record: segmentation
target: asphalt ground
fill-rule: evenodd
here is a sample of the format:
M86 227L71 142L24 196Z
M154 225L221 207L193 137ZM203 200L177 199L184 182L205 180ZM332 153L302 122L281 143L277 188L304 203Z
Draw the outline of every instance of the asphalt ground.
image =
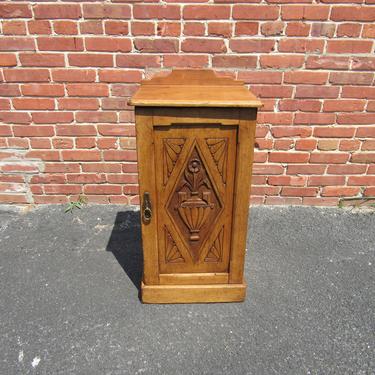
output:
M65 214L63 206L44 206L25 213L3 207L0 211L0 374L217 374L375 374L375 213L329 208L289 207L252 207L249 226L246 271L248 294L245 303L176 305L143 305L138 298L142 266L139 212L120 206L96 205Z

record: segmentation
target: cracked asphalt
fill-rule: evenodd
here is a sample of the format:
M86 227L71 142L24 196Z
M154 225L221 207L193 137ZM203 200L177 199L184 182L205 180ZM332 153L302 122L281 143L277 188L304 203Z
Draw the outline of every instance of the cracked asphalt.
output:
M375 374L375 213L328 208L294 207L252 207L249 227L246 272L248 294L245 303L178 305L143 305L138 298L142 266L139 213L123 206L106 206L96 205L66 215L62 206L46 206L24 213L3 206L0 213L0 374L214 374Z

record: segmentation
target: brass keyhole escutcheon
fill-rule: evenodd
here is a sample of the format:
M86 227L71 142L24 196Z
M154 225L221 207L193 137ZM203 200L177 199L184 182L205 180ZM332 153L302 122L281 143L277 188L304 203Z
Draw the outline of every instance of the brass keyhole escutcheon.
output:
M142 213L143 221L146 224L150 223L152 216L152 210L150 194L149 192L144 192L143 197Z

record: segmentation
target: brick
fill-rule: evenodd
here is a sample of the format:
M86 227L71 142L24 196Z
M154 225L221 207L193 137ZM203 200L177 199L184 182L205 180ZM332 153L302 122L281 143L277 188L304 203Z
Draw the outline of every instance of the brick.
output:
M97 135L96 127L92 125L57 125L56 128L56 135L61 136L93 136Z
M78 26L76 22L72 21L54 21L53 24L54 30L56 34L65 35L77 35L78 33Z
M302 202L302 198L298 197L284 197L266 196L265 199L265 204L274 205L300 205Z
M364 124L374 125L375 123L375 117L373 113L340 113L342 114L337 114L337 123L340 124L351 124L355 125Z
M192 19L204 20L211 19L209 20L222 19L229 19L230 15L230 6L226 5L185 5L183 11L183 18L187 20Z
M238 72L238 79L243 81L247 83L257 84L280 84L282 81L282 72L260 71L245 71L243 72ZM256 64L256 58L253 56L242 56L250 61ZM213 56L213 64L216 57L218 58L221 56ZM235 65L228 64L227 67L233 66L237 66ZM235 60L236 56L233 56ZM237 57L238 58L243 58L242 57ZM247 67L246 65L242 67ZM230 56L225 56L228 57Z
M308 186L337 186L344 185L345 183L345 176L309 176L308 181Z
M67 87L67 91L69 96L88 96L95 97L108 96L109 94L109 89L107 85L106 84L94 83L88 83L86 84L68 84Z
M208 35L213 36L218 36L222 37L227 38L231 37L232 33L232 25L231 23L219 22L212 22L208 23Z
M17 61L16 56L15 54L1 54L0 57L0 67L10 67L15 66L17 65Z
M137 173L138 171L137 164L135 163L127 163L122 165L122 172L127 173Z
M96 77L96 73L94 70L82 69L59 69L57 70L53 70L52 73L52 77L53 81L58 82L94 82Z
M11 18L9 19L18 18L31 18L32 16L31 10L29 5L27 4L6 3L2 3L1 5L0 3L0 18Z
M316 196L318 192L318 188L310 187L283 187L280 194L283 196L291 196L310 197L314 197Z
M304 56L294 55L265 55L260 57L260 64L262 68L286 69L291 68L299 68L303 66L304 60Z
M0 194L0 202L10 204L25 204L29 203L29 202L26 195L18 194Z
M362 145L361 150L368 151L375 151L375 140L365 140ZM358 142L360 142L359 140Z
M16 96L20 95L20 91L19 86L18 84L6 84L2 83L0 86L0 96L4 97L5 96Z
M323 21L327 20L329 14L330 8L329 6L321 5L287 5L282 8L281 15L282 20L323 20Z
M370 53L372 49L372 41L356 40L328 40L327 43L327 53L347 54L351 54Z
M136 71L130 70L129 71L123 70L103 70L99 71L99 81L104 82L116 82L135 83L139 83L142 78L142 74L140 71Z
M66 185L68 184L58 185L52 184L50 185L45 185L44 188L45 194L49 194L53 195L58 194L63 194L67 195L76 194L80 194L82 191L82 187L79 185Z
M49 21L43 20L31 20L33 21L28 21L28 29L30 34L47 35L51 34L51 25Z
M35 19L79 19L81 16L80 4L38 4L33 7Z
M148 36L155 35L155 23L153 22L131 22L131 32L133 36Z
M182 68L182 67L187 68L203 68L208 67L209 62L207 57L209 56L201 55L177 54L175 55L164 55L163 63L164 67L169 67L173 68L177 67ZM216 55L213 58L213 66L219 66L215 64L220 64L220 59L219 62L215 59ZM225 56L228 57L230 56Z
M226 48L223 40L213 39L197 39L187 38L182 42L181 47L182 51L186 52L209 53L219 53L226 52Z
M24 21L3 21L3 34L6 35L26 35L26 25Z
M121 164L117 163L90 163L88 164L82 163L82 171L85 172L93 172L98 173L96 172L113 173L120 173L121 171Z
M252 186L251 191L252 195L268 195L266 196L274 195L278 195L280 192L280 187L270 186Z
M169 53L174 53L178 52L179 46L179 41L176 39L168 39L165 38L161 39L135 39L134 44L135 48L140 52Z
M29 113L21 112L9 112L3 111L1 112L0 113L0 121L5 122L3 123L20 124L26 124L30 123L31 119L31 117Z
M286 30L285 32L287 36L309 36L310 32L311 25L303 22L289 22L287 25Z
M276 141L275 139L273 146L275 150L288 150L293 149L294 145L294 140L282 139L277 139Z
M127 150L106 150L108 151L103 151L104 160L107 161L135 161L137 160L136 153L135 151Z
M52 174L42 174L44 175L33 176L30 181L33 184L61 184L65 183L65 179L64 175Z
M23 84L25 85L21 85L21 90L23 95L26 96L38 96L55 97L64 96L64 86L61 84Z
M294 71L292 72L285 72L284 75L284 83L303 84L311 84L322 85L326 83L328 78L328 73L324 72L316 72L298 71Z
M39 37L37 40L38 48L42 51L83 51L83 43L82 38L72 37Z
M308 56L306 62L306 69L322 69L343 70L348 70L349 68L350 61L348 57L343 57L324 55L326 56Z
M286 163L307 163L309 159L309 153L295 152L294 152L293 152L271 151L269 155L269 162Z
M279 101L279 109L283 111L294 111L315 112L320 112L321 106L321 102L318 100L304 100L288 99L284 99Z
M129 26L128 22L118 21L106 21L105 26L105 33L111 35L127 35L129 32Z
M335 114L327 113L296 113L295 116L294 120L294 124L309 125L330 125L335 123Z
M120 125L98 125L98 133L104 136L127 136L134 135L134 126Z
M83 4L83 15L85 19L105 19L109 18L118 19L130 19L131 15L131 10L130 5L110 4L101 4L97 3L95 4ZM148 18L150 17L145 17Z
M270 52L274 50L275 40L251 39L232 39L229 43L230 48L233 52L244 53L260 52L265 53Z
M318 127L314 129L314 137L325 138L351 138L353 137L355 132L355 128L351 127L334 126L332 127Z
M212 66L215 67L227 67L250 68L255 68L257 64L257 57L255 56L233 56L229 55L223 56L219 55L215 55L212 59ZM257 82L253 82L251 83L255 83Z
M257 35L259 26L258 22L236 22L235 27L235 33L234 31L235 36L252 35Z
M266 36L271 36L282 35L284 29L285 23L280 21L275 21L277 22L267 22L262 24L261 27L261 33Z
M80 167L78 163L74 164L75 163L66 163L61 162L57 163L45 163L45 168L44 172L47 173L69 173L80 172Z
M339 150L342 151L355 151L359 149L361 144L362 143L358 140L349 140L345 139L340 141Z
M275 165L253 164L253 174L256 175L278 175L283 173L284 172L284 168L280 165Z
M104 98L103 100L102 98L102 103L101 108L104 110L110 109L117 110L121 110L128 109L130 108L128 104L128 99L118 98Z
M97 141L97 148L100 149L117 149L117 138L99 138Z
M287 174L294 175L298 174L305 175L320 175L324 173L326 168L326 165L288 165L287 168Z
M318 141L318 147L317 145L318 150L325 151L334 151L338 149L339 142L338 140L330 139L324 139Z
M101 160L101 153L100 151L92 150L63 150L62 153L62 160L67 161L97 161Z
M355 196L360 192L360 188L354 187L343 187L327 186L322 189L321 195L324 197L336 197L334 196L340 197L345 196L343 197Z
M368 87L352 86L342 87L342 92L341 96L344 98L349 98L362 99L360 98L367 99L375 99L375 87Z
M338 25L336 35L337 33L337 37L349 37L354 38L359 37L361 30L361 26L360 24L352 23L344 23ZM366 27L366 26L367 25L363 26Z
M261 85L259 86L251 86L252 91L257 95L263 98L263 97L270 98L287 98L292 96L293 91L293 87L291 86L273 86Z
M363 138L375 138L375 125L374 127L370 126L365 126L363 127L359 127L357 128L356 137Z
M86 67L113 67L113 55L108 54L81 53L83 54L69 54L69 63L71 66Z
M363 111L365 106L365 101L363 100L351 100L339 99L337 100L325 100L323 106L323 111L328 112L344 112Z
M105 182L105 176L103 175L96 174L90 173L92 174L68 174L67 177L67 182L70 183L85 183L83 184L92 183L101 183Z
M95 37L85 38L86 51L96 51L103 52L107 51L114 52L130 52L132 48L131 40L129 38Z
M69 123L73 121L73 114L70 112L33 112L32 115L33 122L40 124L46 124L65 123Z
M13 37L2 37L0 40L0 51L35 51L35 44L34 39L26 37L15 37L11 36Z
M73 140L69 138L54 138L52 141L53 147L56 149L72 149L73 147Z
M350 164L346 165L329 165L327 171L328 174L341 175L343 175L362 174L366 172L367 167L366 165L356 164Z
M103 34L103 25L101 21L97 21L93 20L95 21L84 21L79 23L80 31L81 34Z
M307 180L307 178L303 176L269 176L267 180L268 184L271 185L281 186L285 185L296 186L304 186Z
M374 75L373 73L366 73L360 72L362 73L346 72L332 72L331 71L329 80L332 84L349 85L371 85L373 81Z
M82 148L86 149L95 148L96 144L95 138L91 138L81 137L75 140L76 148L82 149Z
M105 195L110 194L122 194L122 187L119 185L85 185L84 188L84 193L87 194L101 194Z
M89 112L80 112L76 113L76 120L77 122L86 123L104 123L102 122L112 123L117 122L117 114L116 112L100 111L91 111Z
M180 5L165 5L157 4L153 5L149 4L135 4L133 7L133 17L137 19L180 19Z
M49 73L47 69L22 69L12 70L4 69L4 77L7 82L49 82Z
M258 116L258 123L261 124L268 123L274 125L290 125L292 122L293 118L293 114L291 113L265 113L261 112Z
M347 153L325 152L321 152L317 153L311 153L310 159L310 163L315 163L320 164L324 163L329 164L343 164L347 162L349 158L349 154Z
M330 19L334 21L375 21L375 9L370 7L354 6L341 6L333 7L331 12Z
M339 87L321 86L311 86L305 85L307 86L297 86L296 91L295 97L298 98L337 98L340 90Z
M308 39L296 39L290 38L286 39L280 40L278 48L280 52L285 52L304 53L308 52L309 53L322 53L324 48L324 40Z
M248 20L276 20L279 16L279 7L272 5L239 5L233 5L233 11L232 15L233 19Z
M109 183L118 184L134 184L138 183L138 177L137 175L119 174L116 174L112 175L108 175L108 181Z
M65 65L64 56L63 54L53 53L20 53L19 56L20 62L22 66L31 67L61 67Z
M17 125L13 127L14 136L19 137L51 137L55 135L54 127L52 126L43 126L27 125L25 126L21 125Z
M364 196L369 197L374 197L375 195L375 187L366 187L364 194Z
M276 126L271 128L271 132L273 136L273 137L277 138L286 137L301 137L303 138L308 137L312 135L312 129L309 127L287 126Z
M367 112L375 112L375 100L373 101L368 101L367 107L366 108Z
M272 149L273 144L273 140L271 139L256 139L254 146L256 148L260 150L267 149Z
M60 159L59 151L41 150L34 150L26 153L25 157L35 159L40 159L44 161L59 161Z
M0 99L0 109L2 110L6 109L4 110L9 110L10 108L10 100L8 99Z
M61 110L95 110L99 109L99 103L98 99L92 98L63 98L58 101L58 108Z
M59 195L53 196L42 196L34 195L34 203L37 204L59 204L66 203L68 202L68 198L65 196L57 196Z
M38 98L36 99L32 98L14 98L12 101L13 105L15 109L25 110L32 109L41 110L54 109L55 107L55 103L53 99L44 99Z
M303 199L303 203L304 205L315 206L337 206L339 201L339 199L337 198L331 198L313 197L304 197Z
M314 23L312 24L311 35L313 37L324 37L331 38L335 35L336 26L335 24L319 23Z
M366 24L364 25L363 26L362 37L365 38L375 38L375 25L373 24ZM361 25L356 25L358 26L360 26ZM357 24L353 24L355 25ZM357 34L356 36L358 36Z
M134 54L121 54L116 56L116 66L120 67L133 68L161 67L160 56L154 55L148 55L144 54L140 55ZM167 54L164 58L164 64L167 57Z
M298 151L311 151L315 149L317 145L317 140L313 139L297 139L295 145L295 150Z

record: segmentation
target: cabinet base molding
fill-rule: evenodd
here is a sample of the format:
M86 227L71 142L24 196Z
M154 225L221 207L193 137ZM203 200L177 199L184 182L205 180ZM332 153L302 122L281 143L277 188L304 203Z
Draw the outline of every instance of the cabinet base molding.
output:
M201 285L147 285L142 282L141 287L141 297L143 303L157 303L161 304L166 303L204 303L227 302L243 302L246 296L246 283L238 284L223 284Z

